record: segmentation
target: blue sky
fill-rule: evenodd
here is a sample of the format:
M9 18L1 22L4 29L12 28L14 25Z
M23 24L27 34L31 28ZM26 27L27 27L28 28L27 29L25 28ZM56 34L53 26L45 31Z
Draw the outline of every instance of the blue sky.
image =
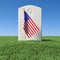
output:
M0 0L0 36L7 36L12 35L10 36L15 35L19 34L18 33L18 8L25 5L34 5L38 6L42 8L42 35L47 36L60 36L60 0Z

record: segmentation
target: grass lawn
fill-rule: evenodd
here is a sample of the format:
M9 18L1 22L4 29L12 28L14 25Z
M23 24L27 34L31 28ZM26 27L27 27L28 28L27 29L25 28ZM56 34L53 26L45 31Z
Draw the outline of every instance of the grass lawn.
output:
M17 36L0 36L0 60L60 60L60 36L46 36L42 37L42 41L31 41L33 40L29 41L18 41L17 38L18 40Z

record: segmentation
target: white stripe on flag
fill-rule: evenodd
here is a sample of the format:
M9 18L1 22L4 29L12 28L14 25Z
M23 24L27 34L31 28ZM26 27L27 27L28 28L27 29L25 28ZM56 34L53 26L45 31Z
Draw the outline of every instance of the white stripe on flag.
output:
M24 28L25 32L28 37L29 38L39 31L39 29L36 24L35 24L31 18L26 22L24 24Z

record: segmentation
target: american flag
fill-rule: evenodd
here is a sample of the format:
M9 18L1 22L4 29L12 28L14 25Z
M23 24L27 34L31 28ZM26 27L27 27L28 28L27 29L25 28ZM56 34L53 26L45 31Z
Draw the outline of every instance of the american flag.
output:
M31 37L40 30L38 27L30 17L27 13L28 12L24 11L24 28L23 28L25 32L29 39Z

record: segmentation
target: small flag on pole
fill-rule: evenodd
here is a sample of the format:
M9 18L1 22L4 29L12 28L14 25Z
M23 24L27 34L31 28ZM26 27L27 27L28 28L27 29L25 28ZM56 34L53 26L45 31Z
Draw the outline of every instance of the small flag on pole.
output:
M30 17L27 13L28 12L24 11L24 28L23 28L25 32L29 39L31 37L36 33L39 32L40 29L38 27Z

